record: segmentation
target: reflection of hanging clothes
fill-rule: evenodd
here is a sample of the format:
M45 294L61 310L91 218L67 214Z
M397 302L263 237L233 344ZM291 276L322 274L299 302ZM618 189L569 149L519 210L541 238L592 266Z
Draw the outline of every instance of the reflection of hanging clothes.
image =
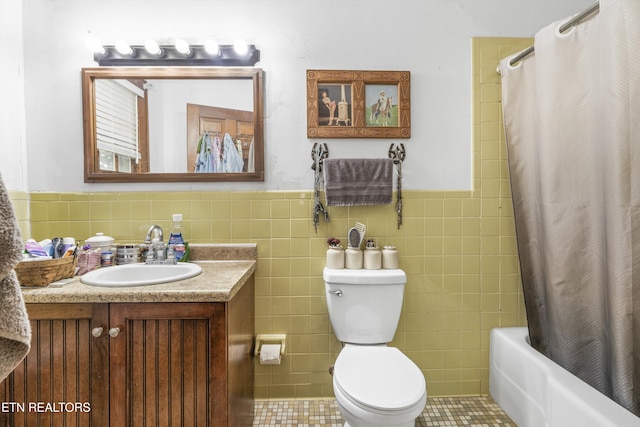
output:
M242 143L240 139L238 139L237 138L236 143L237 150L239 154L242 159L244 158L243 151Z
M224 137L223 147L222 162L222 169L218 172L230 172L228 173L242 172L244 164L242 157L239 153L230 135L227 132Z
M248 162L247 168L247 172L251 173L255 172L255 168L254 147L254 139L252 138L249 149L247 164Z
M199 173L209 173L214 172L213 164L212 145L211 139L208 132L205 132L203 136L200 139L197 148L197 152L196 163L194 172Z
M223 148L219 136L215 135L213 143L213 172L224 172L222 167L223 157Z

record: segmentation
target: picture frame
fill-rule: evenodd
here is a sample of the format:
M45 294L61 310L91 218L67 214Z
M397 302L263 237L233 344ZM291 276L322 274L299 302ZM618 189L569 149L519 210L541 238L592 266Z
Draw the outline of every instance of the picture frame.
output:
M411 138L410 102L410 71L325 70L307 70L307 138Z

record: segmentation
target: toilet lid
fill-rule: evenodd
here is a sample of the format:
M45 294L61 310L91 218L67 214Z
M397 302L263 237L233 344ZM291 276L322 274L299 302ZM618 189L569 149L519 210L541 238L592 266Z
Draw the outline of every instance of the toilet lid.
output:
M388 411L404 409L416 404L426 392L426 386L424 377L420 369L406 356L395 347L347 346L340 352L334 367L334 380L344 393L356 402L368 407Z

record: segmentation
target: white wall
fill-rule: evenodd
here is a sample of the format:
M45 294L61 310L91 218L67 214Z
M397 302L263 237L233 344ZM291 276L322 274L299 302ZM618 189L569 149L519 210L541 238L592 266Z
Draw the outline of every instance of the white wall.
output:
M24 71L23 57L22 18L22 0L0 0L0 174L7 189L15 191L27 191L27 174L25 128Z
M593 0L328 0L320 1L298 0L24 0L24 55L26 74L26 130L29 165L28 182L30 191L88 191L252 189L263 190L310 190L313 186L310 152L314 142L328 142L331 157L385 157L391 140L306 139L305 69L325 69L411 70L412 138L405 142L407 149L403 186L407 189L470 189L472 180L470 39L475 36L531 37L537 30L551 22L581 11L592 4ZM89 31L107 45L122 37L133 44L142 44L147 37L167 42L180 36L195 42L204 37L217 37L224 45L242 36L261 50L261 66L265 71L265 131L266 179L264 183L83 184L82 124L80 68L96 66L84 45Z

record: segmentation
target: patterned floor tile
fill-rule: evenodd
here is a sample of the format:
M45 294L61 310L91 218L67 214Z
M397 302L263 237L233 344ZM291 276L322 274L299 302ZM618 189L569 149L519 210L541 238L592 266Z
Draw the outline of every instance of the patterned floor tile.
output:
M427 405L420 417L416 421L416 427L448 427L457 426L480 427L516 427L516 425L489 396L473 396L471 397L439 397L429 398ZM255 410L254 427L273 426L330 427L342 427L344 422L334 399L319 399L317 400L256 400Z

